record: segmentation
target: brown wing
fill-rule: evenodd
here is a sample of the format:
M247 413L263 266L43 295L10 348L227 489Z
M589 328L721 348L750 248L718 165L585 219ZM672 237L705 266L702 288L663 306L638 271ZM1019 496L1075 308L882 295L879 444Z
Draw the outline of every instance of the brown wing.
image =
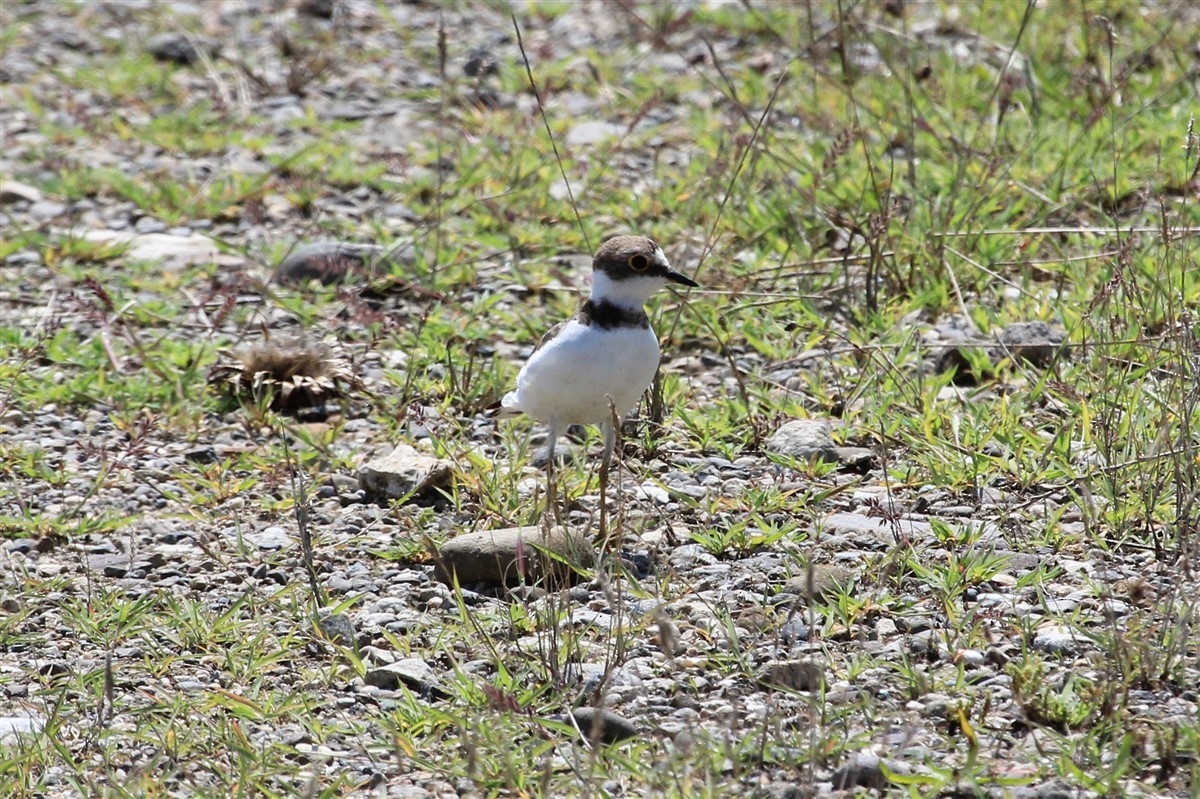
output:
M543 335L532 352L537 352L545 345L555 338L574 317L572 317L558 323Z

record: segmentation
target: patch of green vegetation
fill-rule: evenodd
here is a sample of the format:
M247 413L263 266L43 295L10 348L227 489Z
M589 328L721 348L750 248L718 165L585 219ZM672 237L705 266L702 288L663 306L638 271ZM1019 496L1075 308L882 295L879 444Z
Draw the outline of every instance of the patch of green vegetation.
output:
M0 647L48 647L52 633L25 623L36 612L63 612L52 637L105 653L134 648L143 654L38 676L45 728L0 759L0 775L25 795L65 789L88 795L341 795L418 771L487 796L600 795L614 779L629 796L726 796L733 781L809 780L872 742L884 719L866 686L910 700L947 696L932 742L940 759L888 780L913 794L969 795L1020 782L991 773L982 753L1011 748L1013 734L965 664L1032 623L978 604L981 592L1037 594L1062 571L1045 564L1022 570L1000 545L1044 559L1110 560L1186 573L1196 552L1200 481L1200 269L1193 35L1170 4L988 2L932 6L861 3L629 4L605 9L624 25L619 41L570 53L546 39L574 4L540 1L516 6L556 158L515 46L503 45L500 74L484 80L443 59L438 43L380 3L380 40L350 25L335 38L290 19L251 25L270 47L231 49L202 67L170 67L111 37L80 61L46 67L30 85L3 89L38 137L19 159L27 180L62 202L125 203L171 226L203 222L252 268L277 265L296 238L413 239L416 261L397 269L399 299L274 287L241 304L249 277L212 263L170 269L55 225L3 234L0 259L29 248L43 259L12 292L0 332L0 433L43 413L94 415L125 434L120 449L73 456L0 440L0 537L90 543L148 520L93 506L126 466L205 541L206 569L235 585L219 603L181 591L129 592L92 574L84 586L13 567L26 607L0 619ZM203 382L217 349L291 325L336 335L381 363L369 424L388 442L419 426L459 478L435 506L378 507L354 521L373 555L366 570L428 562L427 545L462 530L539 523L542 476L530 479L528 425L503 425L495 434L511 463L486 455L474 426L517 374L500 341L528 347L578 303L553 255L584 252L610 231L652 233L703 290L656 297L649 311L668 355L700 362L662 376L667 416L642 425L628 444L646 456L632 478L650 484L682 454L730 460L761 455L769 432L791 416L838 417L880 456L882 487L908 509L949 497L988 515L985 527L935 523L928 548L898 538L873 555L866 579L798 610L840 696L803 691L784 718L773 706L723 737L704 727L594 750L557 721L580 664L640 658L674 679L680 709L717 685L738 699L761 656L732 608L714 609L712 627L690 630L710 654L679 659L645 617L601 627L577 621L557 594L514 596L502 612L467 606L464 591L428 591L418 624L381 631L372 643L439 664L447 705L404 687L384 696L357 691L366 657L313 631L309 592L292 553L261 554L243 535L251 520L299 520L307 511L297 474L312 488L349 465L342 419L308 425L253 406L221 415ZM1181 791L1200 780L1197 725L1140 717L1132 691L1185 695L1196 672L1195 605L1180 594L1105 606L1102 627L1058 618L1099 647L1106 665L1086 674L1032 652L1018 652L1005 669L1025 725L1048 742L1033 775L1116 796L1133 780ZM849 508L866 478L830 464L770 456L772 474L729 495L683 496L617 524L730 561L774 553L798 569L829 511ZM987 335L1018 321L1047 321L1065 330L1063 349L1038 365L964 346L958 372L930 373L928 328L960 318ZM330 120L315 110L328 78L360 67L375 77L367 95L403 101L422 134L371 145L360 121ZM616 595L690 602L698 584L657 575L639 582L607 565L588 576ZM221 459L146 468L142 457L225 435ZM587 511L597 478L586 457L559 470L568 502ZM403 220L327 210L355 192L406 206ZM945 630L894 652L876 629L927 623L933 615ZM579 123L602 116L615 135L589 147L567 144ZM304 110L287 124L266 120L259 101L287 95ZM322 748L353 749L363 771L318 769ZM316 519L316 569L341 567L319 536L340 519ZM25 22L1 26L0 47L23 47L31 36ZM438 79L396 80L398 52ZM91 26L86 3L43 13ZM86 157L93 147L130 156L122 167ZM261 566L288 574L288 586L254 576ZM230 168L233 157L261 159L261 171ZM217 170L167 166L181 156ZM446 15L490 12L451 3ZM486 84L501 102L477 101Z

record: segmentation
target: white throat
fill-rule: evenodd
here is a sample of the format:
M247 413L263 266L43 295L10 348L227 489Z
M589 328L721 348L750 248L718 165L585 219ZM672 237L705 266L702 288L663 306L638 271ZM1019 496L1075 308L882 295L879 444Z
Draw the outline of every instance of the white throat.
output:
M590 298L596 302L606 301L623 308L634 310L642 310L647 300L665 285L666 279L659 277L632 277L621 280L613 280L603 271L593 270Z

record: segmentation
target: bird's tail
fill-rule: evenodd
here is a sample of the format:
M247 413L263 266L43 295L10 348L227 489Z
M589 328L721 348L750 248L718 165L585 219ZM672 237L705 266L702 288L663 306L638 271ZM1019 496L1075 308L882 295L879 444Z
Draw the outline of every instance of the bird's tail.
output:
M492 404L485 409L488 415L498 418L511 418L520 415L525 412L520 406L516 391L505 394L500 402Z

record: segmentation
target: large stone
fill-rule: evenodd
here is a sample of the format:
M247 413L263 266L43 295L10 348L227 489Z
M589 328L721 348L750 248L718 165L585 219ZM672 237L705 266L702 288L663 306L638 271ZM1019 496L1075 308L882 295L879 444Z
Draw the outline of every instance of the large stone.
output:
M1048 368L1056 359L1070 353L1063 347L1066 337L1065 331L1054 327L1043 321L1016 322L1007 326L997 337L1005 354L1038 368Z
M841 421L826 419L801 419L787 422L777 429L768 440L765 447L767 451L794 458L798 461L807 462L815 460L839 464L857 471L864 472L875 466L876 456L872 450L861 447L838 446L832 434L835 427L841 426Z
M865 752L858 752L851 756L848 762L838 767L831 777L832 787L836 790L850 790L856 788L884 791L887 787L888 781L883 769L884 761L876 754ZM895 771L893 764L888 762L889 770Z
M357 639L357 634L351 619L345 613L333 613L325 612L317 618L317 625L321 632L330 640L343 646L350 647L354 645Z
M381 246L340 242L330 242L318 242L300 246L284 258L273 274L272 281L281 285L299 287L315 281L325 285L333 285L376 278L386 278L393 266L398 265L410 266L415 258L415 252L410 244L390 249Z
M459 584L488 583L514 584L537 581L545 576L563 577L569 575L575 567L585 567L591 564L591 543L581 536L572 534L556 527L547 532L537 525L462 534L443 544L437 554L435 572L438 579L450 584L456 574Z
M581 707L570 712L573 723L585 739L605 744L617 743L638 736L637 728L632 722L617 714L607 710L588 707ZM557 717L553 720L571 723L564 717Z
M959 385L975 385L984 380L994 378L996 366L1007 357L1033 368L1046 369L1057 360L1069 357L1071 352L1065 346L1066 334L1062 329L1042 321L1014 322L990 338L979 334L967 322L947 328L940 324L931 335L937 344L931 351L932 359L926 366L937 372L955 371L954 382Z
M801 461L806 461L816 458L825 459L836 445L832 435L833 425L827 420L800 419L787 422L776 430L766 443L767 451L791 457Z
M806 572L791 578L782 587L783 592L795 594L806 599L824 599L836 594L841 590L851 588L857 579L858 573L855 569L835 564L818 563L810 565Z
M379 497L398 499L410 498L435 489L448 486L453 478L453 469L450 462L419 451L407 444L399 444L391 453L383 457L374 459L361 466L358 472L359 486L369 494Z
M186 66L200 61L203 55L215 55L219 49L216 43L208 39L176 32L166 32L153 37L146 42L146 50L158 60Z
M367 670L362 678L366 684L385 690L396 690L404 686L422 695L437 698L447 698L450 694L440 683L433 669L423 660L416 658L405 658L380 667Z
M767 688L794 691L818 691L824 681L824 668L819 662L812 660L801 660L794 659L772 661L765 664L758 677L759 684Z
M1089 643L1088 639L1069 627L1055 624L1051 624L1038 629L1031 642L1034 649L1054 655L1075 655Z
M6 205L17 202L37 203L42 200L44 195L38 187L11 180L2 180L0 184L0 205Z

